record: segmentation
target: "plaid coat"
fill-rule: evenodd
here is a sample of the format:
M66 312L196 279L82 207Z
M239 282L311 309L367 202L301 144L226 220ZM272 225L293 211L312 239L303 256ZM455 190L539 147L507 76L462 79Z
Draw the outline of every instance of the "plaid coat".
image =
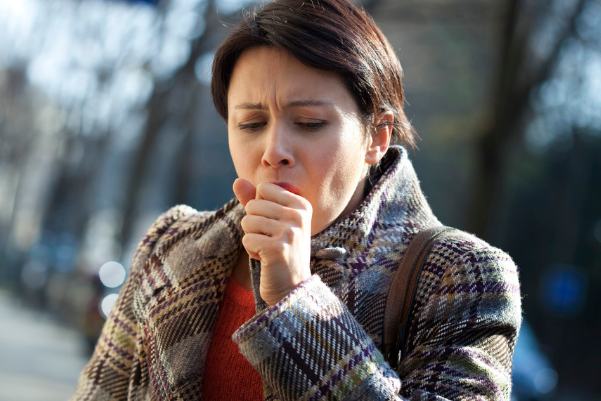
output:
M383 173L361 205L353 213L312 238L311 276L277 304L269 308L254 290L258 314L239 328L232 338L263 379L265 400L371 400L408 399L509 400L512 356L521 319L520 295L517 269L508 255L467 233L457 232L436 243L425 264L408 330L408 349L396 373L386 364L381 353L385 299L394 274L413 235L425 228L439 224L426 202L404 148L393 147L380 166ZM241 247L243 209L235 199L216 212L198 212L186 206L177 206L158 218L140 244L131 265L131 272L105 325L92 358L82 374L74 400L200 400L204 364L229 274ZM252 285L257 290L260 264L251 264Z

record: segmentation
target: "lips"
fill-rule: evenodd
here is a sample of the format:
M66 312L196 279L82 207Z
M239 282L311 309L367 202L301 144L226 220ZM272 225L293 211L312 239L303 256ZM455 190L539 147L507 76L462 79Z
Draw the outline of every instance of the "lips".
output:
M286 190L297 195L300 195L300 190L294 186L288 183L282 182L274 182L273 184L277 185Z

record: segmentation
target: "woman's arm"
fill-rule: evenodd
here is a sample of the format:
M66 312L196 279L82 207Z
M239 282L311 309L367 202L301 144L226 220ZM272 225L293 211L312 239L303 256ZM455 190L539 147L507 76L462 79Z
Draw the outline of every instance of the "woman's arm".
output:
M273 399L292 400L304 399L357 400L373 399L378 400L393 399L401 385L397 376L384 360L380 351L344 305L315 274L296 288L280 302L261 313L241 327L234 335L233 340L239 344L241 352L258 371L273 394L263 394L267 398L271 395Z
M301 399L375 400L396 399L471 399L502 400L509 399L512 354L521 319L519 287L515 265L507 255L464 233L463 238L436 246L428 257L408 338L410 348L399 369L400 377L390 368L373 342L346 307L316 275L305 281L280 302L249 321L234 334L234 341L239 343L241 351L260 373L276 399L292 400Z

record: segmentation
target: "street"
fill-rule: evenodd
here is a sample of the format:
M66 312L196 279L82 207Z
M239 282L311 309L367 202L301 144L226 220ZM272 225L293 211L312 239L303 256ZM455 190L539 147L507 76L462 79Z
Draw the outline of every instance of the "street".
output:
M17 300L0 291L0 401L65 401L73 394L79 374L85 365L87 358L84 354L84 342L75 330L62 327L48 315L22 307Z

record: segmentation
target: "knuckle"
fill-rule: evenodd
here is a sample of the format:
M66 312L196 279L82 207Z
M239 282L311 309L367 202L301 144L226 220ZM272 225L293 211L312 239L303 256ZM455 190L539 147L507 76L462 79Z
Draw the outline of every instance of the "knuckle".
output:
M262 182L258 184L256 188L257 190L257 192L263 192L265 188L266 183L264 182Z
M242 239L242 243L245 248L249 250L256 251L253 238L251 235L244 235Z
M293 244L301 237L301 233L298 227L286 226L279 232L278 238L280 243L284 246L288 244Z
M305 210L311 213L312 213L313 209L311 204L307 199L303 198L302 199L301 201L304 206Z
M252 214L253 210L255 209L256 203L256 199L252 199L247 202L245 209L248 214Z
M250 226L252 223L251 217L247 215L243 217L241 221L241 226L245 233L249 231L250 230Z
M287 214L287 218L292 221L297 222L299 222L303 220L303 213L301 210L297 209L288 209Z
M288 236L289 235L291 241L296 241L303 237L303 230L299 227L295 227L290 229Z
M286 246L284 242L282 241L274 241L272 242L271 242L269 248L270 246L271 251L277 254L283 254L283 253L285 250Z

